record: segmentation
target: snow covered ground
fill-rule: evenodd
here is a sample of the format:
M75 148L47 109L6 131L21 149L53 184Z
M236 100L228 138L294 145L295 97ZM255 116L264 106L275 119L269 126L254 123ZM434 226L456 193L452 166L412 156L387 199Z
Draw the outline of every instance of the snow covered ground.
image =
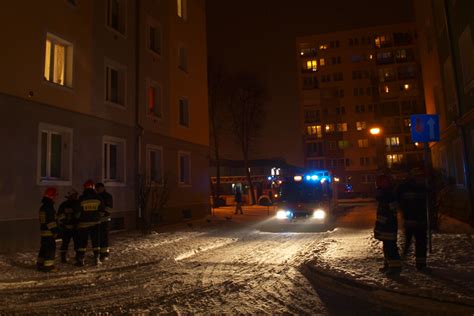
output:
M469 304L473 304L474 272L472 253L473 242L469 234L434 235L434 252L428 260L435 273L429 277L415 272L412 257L405 264L401 279L397 281L387 279L377 271L382 262L381 245L371 237L375 211L373 206L357 207L338 219L336 230L318 233L266 233L258 230L260 224L274 214L274 209L265 207L244 207L244 215L234 215L231 207L217 209L207 220L164 227L157 232L146 236L136 233L113 235L112 259L97 267L92 266L92 258L83 269L70 264L57 264L61 272L52 274L38 273L34 268L36 252L27 252L0 255L0 314L128 313L141 315L162 313L185 314L335 314L332 305L339 305L343 314L354 313L354 306L343 297L327 297L312 280L306 279L302 268L309 266L326 274L345 277L360 283L393 291ZM450 223L447 227L457 232L460 228ZM367 313L370 309L361 309Z
M243 313L247 314L264 313L326 314L325 309L314 289L299 271L298 266L309 259L306 255L325 234L278 234L262 233L256 230L255 222L267 218L267 208L244 209L245 215L234 216L228 207L208 220L171 228L178 231L159 232L146 237L134 233L114 237L112 259L99 267L87 266L80 269L70 264L57 264L61 272L53 274L38 273L34 269L35 253L29 252L0 256L0 314L25 313L98 313L102 312L147 314L152 313Z
M403 271L400 279L389 279L377 271L383 264L383 255L381 249L381 243L373 238L373 230L370 224L374 222L375 216L374 206L355 208L354 211L339 219L339 227L321 242L317 246L313 251L315 259L309 263L315 270L327 275L350 280L362 285L417 297L434 299L443 302L450 302L471 306L470 310L474 310L474 260L472 230L454 220L446 218L441 226L443 230L448 232L433 234L433 253L428 255L428 264L433 270L431 274L421 274L415 268L414 248L403 263Z

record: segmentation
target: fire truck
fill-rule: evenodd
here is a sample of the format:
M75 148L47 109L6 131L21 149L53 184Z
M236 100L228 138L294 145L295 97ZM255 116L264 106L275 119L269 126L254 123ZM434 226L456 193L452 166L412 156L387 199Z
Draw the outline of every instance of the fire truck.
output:
M327 170L317 170L280 179L281 183L278 189L278 196L274 203L276 210L275 216L263 224L263 230L290 230L294 229L303 230L311 230L315 228L329 228L337 205L337 191L331 173Z

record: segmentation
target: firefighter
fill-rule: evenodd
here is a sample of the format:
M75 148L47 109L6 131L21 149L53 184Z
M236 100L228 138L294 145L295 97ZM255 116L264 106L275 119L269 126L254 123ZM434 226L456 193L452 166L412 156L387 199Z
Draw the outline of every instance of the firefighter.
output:
M80 212L80 206L78 196L78 192L72 188L66 195L66 200L59 206L58 213L58 220L59 226L61 233L62 243L60 248L61 260L62 264L67 262L67 257L68 247L72 238L74 245L74 249L78 248L77 247L77 239L76 232L77 218Z
M58 229L56 219L56 212L54 206L55 200L58 194L56 188L50 187L45 190L42 199L42 205L39 211L40 229L41 243L37 261L37 270L45 272L56 272L59 270L55 266L55 255L56 247L55 240L58 234Z
M103 261L108 260L109 254L109 224L111 220L110 212L113 207L113 196L107 192L103 183L96 183L95 187L98 194L101 197L105 207L104 211L100 215L100 260Z
M89 238L90 237L93 249L95 266L101 263L99 257L100 251L100 240L99 242L100 234L99 230L100 216L100 212L104 212L104 206L100 197L94 189L94 183L91 179L84 183L84 193L79 197L80 211L78 218L77 228L76 232L77 234L76 261L76 266L84 266L85 254Z
M418 271L425 272L429 272L427 265L427 210L426 206L427 192L425 184L425 175L423 169L419 168L411 169L407 177L400 185L397 191L398 200L404 217L405 239L403 252L403 256L406 257L409 251L413 237L415 238L415 245L416 267Z
M390 176L384 174L377 177L376 182L376 198L378 202L375 227L374 232L374 237L383 242L384 266L379 270L390 277L400 275L401 271L401 262L397 244L397 228L398 230L397 215L396 198Z

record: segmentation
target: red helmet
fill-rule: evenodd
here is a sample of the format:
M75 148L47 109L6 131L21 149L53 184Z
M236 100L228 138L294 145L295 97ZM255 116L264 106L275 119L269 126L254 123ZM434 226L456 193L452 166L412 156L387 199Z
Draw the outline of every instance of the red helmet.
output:
M43 196L50 199L54 199L58 194L57 189L53 187L49 187L44 191Z
M84 185L84 189L93 189L95 188L95 184L94 181L90 180L88 180L84 183L83 187Z
M386 175L381 175L376 178L376 187L382 189L388 189L392 187L392 181L390 177Z

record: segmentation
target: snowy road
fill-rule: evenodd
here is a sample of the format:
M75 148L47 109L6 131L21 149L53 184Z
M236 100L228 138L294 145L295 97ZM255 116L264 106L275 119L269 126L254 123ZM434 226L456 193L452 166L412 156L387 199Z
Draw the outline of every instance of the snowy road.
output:
M70 264L58 265L62 272L47 276L33 270L34 253L23 253L12 259L0 260L0 314L27 313L113 312L142 313L261 313L326 314L326 309L315 290L298 269L302 263L315 257L312 251L328 233L264 233L257 230L255 224L267 215L261 209L251 209L243 216L235 216L230 220L225 220L227 213L216 217L210 222L173 232L165 232L143 237L139 235L126 235L115 238L113 260L97 268L89 266L81 270Z

